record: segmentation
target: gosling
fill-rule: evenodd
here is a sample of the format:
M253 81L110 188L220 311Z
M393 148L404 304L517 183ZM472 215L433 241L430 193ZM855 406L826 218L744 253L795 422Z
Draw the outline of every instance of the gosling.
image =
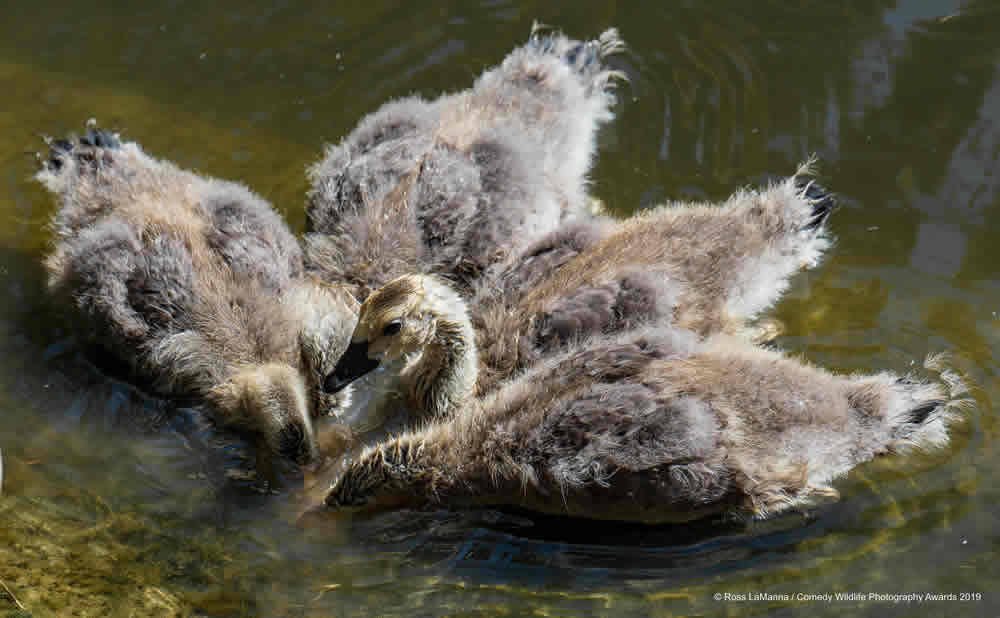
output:
M564 348L570 342L598 334L619 332L647 323L666 323L706 336L723 332L759 342L770 334L750 323L779 299L795 273L818 264L831 242L824 224L835 205L834 196L814 180L811 161L800 165L794 175L760 190L739 190L721 204L672 203L645 211L618 223L603 217L575 223L553 233L482 280L469 306L481 356L480 392Z
M453 408L416 429L365 449L332 485L321 511L498 505L577 517L650 523L683 522L711 515L761 519L838 495L830 483L859 464L880 455L943 445L963 392L960 381L945 370L937 383L887 373L841 377L723 333L702 339L690 331L653 325L581 341L536 365L484 397L474 397L476 342L459 300L440 280L416 276L391 284L388 293L369 299L386 306L372 315L391 317L388 322L367 320L364 310L347 355L367 362L338 365L335 380L347 380L382 363L393 363L417 402ZM940 363L932 360L926 366L941 371Z
M157 393L170 397L196 397L206 402L216 423L249 435L258 445L258 476L269 477L272 455L305 465L316 461L318 454L311 418L344 404L347 393L325 394L321 382L346 344L357 307L345 292L306 278L299 244L269 204L239 184L202 177L146 155L135 142L122 143L116 135L92 127L78 140L54 140L37 178L56 198L60 207L52 218L53 245L45 261L52 298L72 311L72 320L86 339L102 347Z
M522 250L558 226L587 212L587 176L594 153L597 127L612 118L613 84L620 74L607 66L606 58L624 48L616 30L608 30L595 40L580 42L536 27L527 43L511 52L499 66L483 73L469 89L428 101L415 96L389 102L367 117L311 169L305 247L307 267L324 280L352 285L358 300L402 274L418 272L442 274L466 288L490 266Z

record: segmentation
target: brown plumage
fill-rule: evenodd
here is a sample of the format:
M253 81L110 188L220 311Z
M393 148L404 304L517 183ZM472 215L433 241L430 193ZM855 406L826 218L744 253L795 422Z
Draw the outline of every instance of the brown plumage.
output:
M37 179L56 196L60 207L52 219L53 247L45 261L52 295L71 309L73 325L127 366L135 377L166 396L193 396L207 402L218 424L250 434L259 444L260 463L266 467L271 453L305 465L318 457L311 419L342 404L343 397L326 394L318 385L345 346L355 307L347 293L305 277L300 248L282 220L266 202L239 184L201 177L146 155L136 143L122 143L110 133L89 129L79 141L55 140Z
M943 444L962 386L945 371L942 382L927 383L885 372L870 376L840 377L722 333L702 339L690 331L652 326L575 342L482 398L471 397L471 383L455 379L475 366L476 349L467 324L437 330L433 313L445 324L462 321L463 311L451 305L459 301L441 291L442 282L422 277L408 277L389 285L394 308L383 308L379 314L395 316L387 323L366 320L364 310L352 345L365 345L364 356L376 360L404 359L399 368L416 399L435 390L428 382L451 381L452 400L465 400L447 415L406 434L370 447L349 463L324 500L328 509L484 505L512 505L554 514L652 523L686 521L717 512L744 517L764 517L836 493L829 483L858 464L881 454ZM420 346L439 349L434 354L413 349Z
M430 101L412 97L389 102L366 118L310 170L308 229L304 239L307 267L325 280L350 284L359 300L400 275L419 272L441 274L466 288L492 265L521 250L564 222L586 213L586 189L598 125L611 119L613 71L606 66L606 58L623 47L616 31L610 29L595 40L583 42L535 28L529 41L511 52L500 65L483 73L471 88Z
M377 291L363 304L353 342L376 344L384 325L409 313L402 335L392 338L399 346L411 327L435 316L438 324L472 324L478 355L475 392L482 396L504 380L577 341L594 335L621 332L647 323L670 324L706 336L716 333L747 335L747 322L778 299L792 275L806 265L815 265L828 244L823 225L834 200L810 177L808 165L802 165L795 175L760 192L741 190L723 204L673 204L646 211L619 223L602 217L569 223L517 256L479 283L467 310L457 295L431 278L403 276ZM435 388L415 393L416 382L408 378L403 380L418 416L436 416L455 404L453 383L463 388L471 382L472 367L464 375L433 382ZM415 358L426 345L435 350L447 346L431 327L409 341L405 353ZM338 367L346 374L364 368L363 358L345 357ZM331 388L347 381L334 379L326 383ZM412 371L406 375L426 375L428 371ZM423 297L435 289L431 299Z
M549 236L484 279L469 305L481 355L480 392L575 340L596 334L619 332L643 323L668 323L703 336L723 332L755 339L755 334L747 324L775 302L787 288L792 275L804 267L816 265L829 244L823 225L833 205L833 197L812 179L809 164L803 164L793 176L759 191L740 190L722 204L674 203L644 211L617 224L603 217L570 225Z

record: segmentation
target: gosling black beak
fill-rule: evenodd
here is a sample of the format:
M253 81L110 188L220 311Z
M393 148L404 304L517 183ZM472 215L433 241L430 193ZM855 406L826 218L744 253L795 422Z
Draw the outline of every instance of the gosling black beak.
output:
M332 394L338 392L354 381L375 369L379 365L379 361L368 358L368 342L352 342L340 359L333 372L326 376L323 386L325 392Z

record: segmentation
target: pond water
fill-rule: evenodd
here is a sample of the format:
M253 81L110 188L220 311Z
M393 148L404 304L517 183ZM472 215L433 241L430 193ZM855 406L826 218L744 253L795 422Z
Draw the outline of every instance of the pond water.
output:
M997 349L1000 335L1000 123L1000 4L994 1L802 2L675 2L639 9L608 2L369 2L350 10L324 2L172 0L152 8L107 0L14 2L0 25L0 319L0 446L5 460L0 527L0 614L283 616L362 615L835 615L998 615L1000 533ZM534 18L584 38L616 25L631 48L616 63L631 79L620 91L616 120L602 132L592 189L613 211L623 214L670 198L723 198L737 187L788 174L812 151L820 155L823 181L842 196L842 206L829 223L838 243L823 266L801 277L773 314L788 327L779 346L836 372L903 370L932 352L950 352L952 365L970 379L977 404L943 451L865 464L838 482L840 502L751 527L705 522L689 526L649 527L585 523L495 511L398 513L306 533L296 528L291 496L260 496L219 472L241 468L239 445L218 445L193 414L147 398L89 365L44 297L41 267L53 203L30 178L43 135L80 131L91 116L184 167L244 182L273 202L299 231L304 223L305 167L368 112L394 96L460 89L527 37ZM972 601L802 600L796 594L974 594ZM714 600L725 595L774 594L772 600Z

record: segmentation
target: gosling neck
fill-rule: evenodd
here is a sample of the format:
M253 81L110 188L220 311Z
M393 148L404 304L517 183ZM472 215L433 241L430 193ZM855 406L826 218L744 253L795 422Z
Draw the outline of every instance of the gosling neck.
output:
M412 371L408 371L409 390L415 406L425 418L437 418L448 416L472 397L478 375L478 355L471 324L463 308L454 315L440 317L436 320L435 331L429 344L425 346L421 356Z

